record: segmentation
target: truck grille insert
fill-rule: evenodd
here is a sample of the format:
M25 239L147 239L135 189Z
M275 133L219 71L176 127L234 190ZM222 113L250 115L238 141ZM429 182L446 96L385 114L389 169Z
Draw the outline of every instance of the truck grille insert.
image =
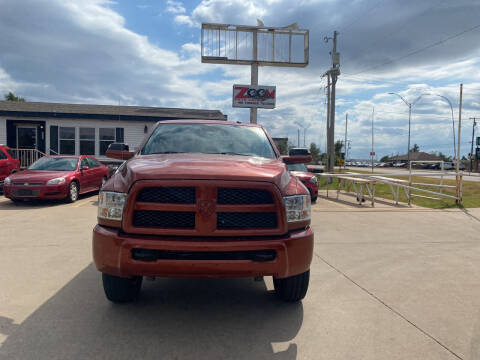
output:
M276 258L276 254L274 250L262 250L240 251L221 251L217 252L189 251L178 251L156 250L137 248L132 250L132 259L139 261L175 260L247 260L259 262L272 261Z
M133 225L139 227L150 227L173 228L195 228L195 212L184 212L164 211L142 210L135 210L133 217Z
M218 197L217 204L237 204L241 205L246 204L273 204L274 202L271 193L265 190L251 189L218 188Z
M150 187L142 190L137 197L137 201L142 202L163 203L186 204L194 204L196 200L196 193L194 187Z
M217 215L217 229L238 229L261 228L277 228L277 216L275 212L250 212L252 213L244 212L218 212Z

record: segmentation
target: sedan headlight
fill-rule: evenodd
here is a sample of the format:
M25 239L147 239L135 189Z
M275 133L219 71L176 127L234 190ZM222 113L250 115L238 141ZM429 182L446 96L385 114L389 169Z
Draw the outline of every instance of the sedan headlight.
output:
M47 185L55 185L64 184L66 182L64 177L58 177L60 178L55 178L47 181Z
M318 185L318 181L316 176L314 176L310 179L310 183L314 185Z
M10 185L11 183L11 179L8 177L7 176L4 180L4 184L6 185Z
M127 194L123 193L104 191L99 191L98 213L98 217L101 218L111 220L122 220L123 210L126 202Z
M295 222L309 220L310 218L310 212L311 200L310 195L297 195L291 196L284 197L285 211L286 209L287 222Z

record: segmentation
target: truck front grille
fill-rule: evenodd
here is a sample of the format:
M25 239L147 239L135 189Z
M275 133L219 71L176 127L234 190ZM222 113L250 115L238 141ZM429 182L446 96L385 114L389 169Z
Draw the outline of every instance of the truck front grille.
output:
M239 229L262 228L277 228L277 214L274 212L251 212L253 213L245 212L218 212L217 215L217 229Z
M193 212L160 211L142 210L135 210L134 213L133 222L134 226L140 227L167 228L195 228L195 213Z
M283 200L275 185L263 182L194 180L142 180L135 183L131 190L126 208L125 217L123 228L125 232L158 235L185 236L213 236L217 237L232 236L263 236L284 234L287 230L287 226L284 220Z

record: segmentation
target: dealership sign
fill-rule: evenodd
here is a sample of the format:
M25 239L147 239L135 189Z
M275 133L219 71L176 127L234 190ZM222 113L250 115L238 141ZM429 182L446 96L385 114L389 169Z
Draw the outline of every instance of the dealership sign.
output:
M266 108L271 109L275 108L276 92L276 86L250 85L233 85L233 94L232 105L233 107L256 108Z

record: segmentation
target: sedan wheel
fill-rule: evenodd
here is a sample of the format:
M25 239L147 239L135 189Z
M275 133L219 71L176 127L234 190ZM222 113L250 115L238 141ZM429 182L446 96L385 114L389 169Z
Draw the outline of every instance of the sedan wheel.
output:
M76 182L73 181L70 183L69 190L67 197L67 201L71 203L75 202L78 198L78 192L79 194L78 186Z

